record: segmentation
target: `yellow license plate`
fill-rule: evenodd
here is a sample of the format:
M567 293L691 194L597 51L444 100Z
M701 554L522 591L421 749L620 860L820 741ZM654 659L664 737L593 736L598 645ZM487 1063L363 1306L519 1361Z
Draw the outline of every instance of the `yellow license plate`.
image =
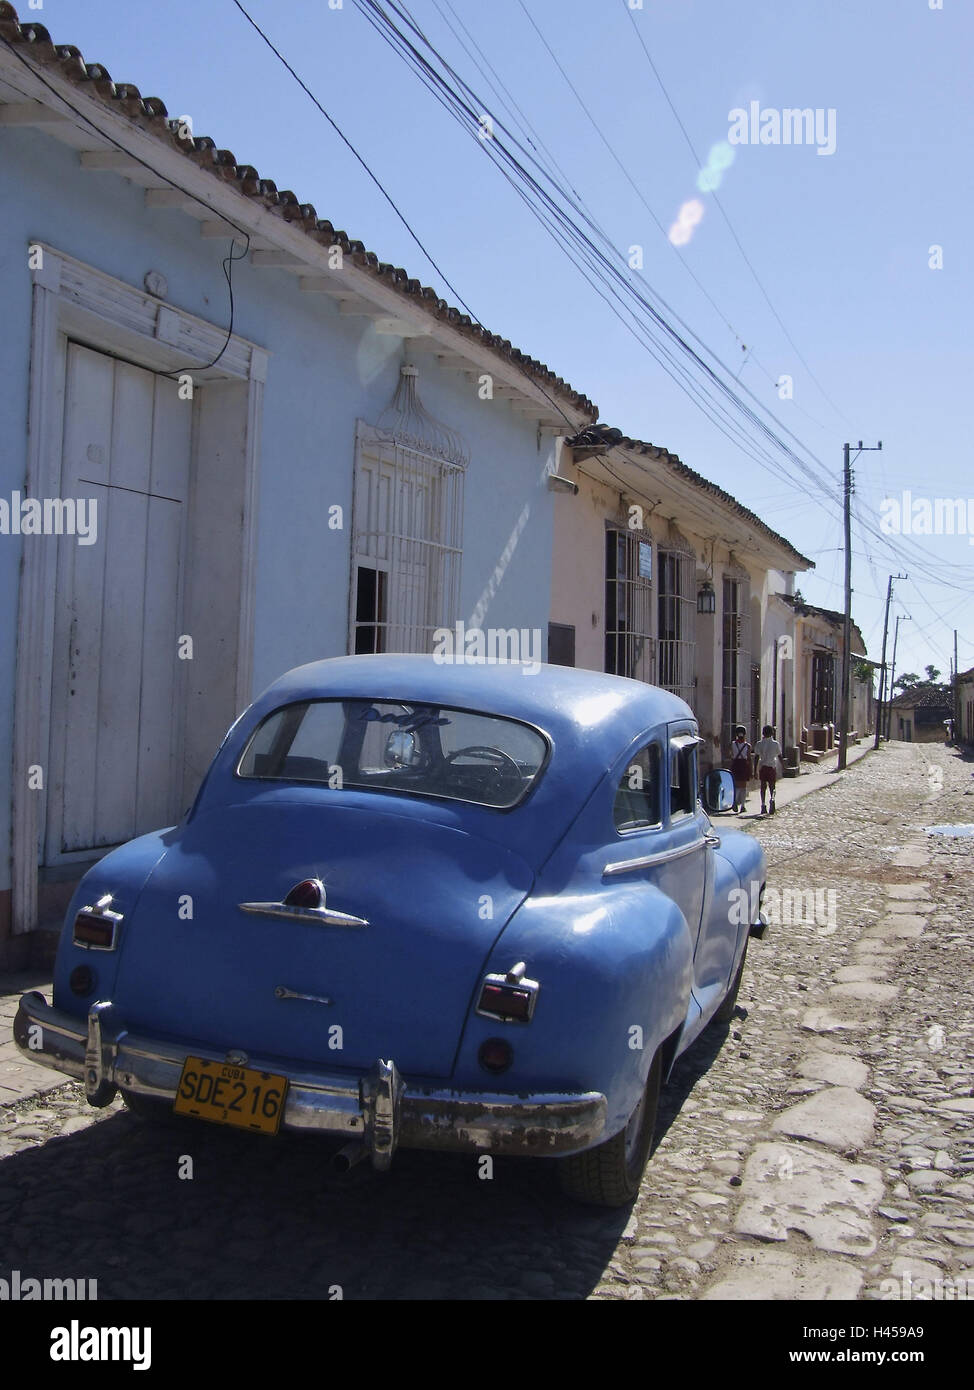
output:
M185 1060L173 1109L175 1113L235 1126L262 1133L277 1134L283 1113L288 1083L285 1077L190 1056Z

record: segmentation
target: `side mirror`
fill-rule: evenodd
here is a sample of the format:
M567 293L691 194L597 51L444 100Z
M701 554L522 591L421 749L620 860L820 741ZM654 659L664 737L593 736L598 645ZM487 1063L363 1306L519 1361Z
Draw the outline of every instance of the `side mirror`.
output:
M705 778L703 799L705 807L708 812L715 813L728 810L734 805L734 784L732 774L727 769L712 769Z
M384 752L384 761L387 768L409 768L417 765L421 758L421 749L414 733L404 730L393 730L387 739Z

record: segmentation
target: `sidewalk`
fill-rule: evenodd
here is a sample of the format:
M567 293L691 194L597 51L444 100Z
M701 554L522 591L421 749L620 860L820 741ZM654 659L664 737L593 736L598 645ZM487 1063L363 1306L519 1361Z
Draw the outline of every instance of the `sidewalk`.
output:
M821 761L815 764L801 764L800 776L790 778L778 777L775 800L777 810L804 796L840 780L844 774L836 771L838 759L838 749L827 754ZM749 787L745 814L734 816L733 812L722 813L720 820L728 819L740 822L760 818L760 790L755 782ZM847 767L851 768L854 764L873 751L872 738L849 748Z
M39 972L21 972L17 974L0 973L0 1121L5 1108L19 1101L33 1098L64 1085L70 1078L57 1071L29 1062L20 1052L12 1039L12 1027L21 994L31 989L38 989L50 999L52 987L51 980Z

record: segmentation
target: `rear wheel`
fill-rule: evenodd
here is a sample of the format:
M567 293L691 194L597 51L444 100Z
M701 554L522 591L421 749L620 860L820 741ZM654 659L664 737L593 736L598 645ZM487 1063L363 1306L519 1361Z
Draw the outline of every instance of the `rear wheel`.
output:
M559 1181L563 1192L579 1202L618 1208L635 1200L649 1155L655 1130L662 1071L662 1054L658 1050L652 1062L644 1093L624 1129L605 1142L584 1152L558 1161Z
M738 970L728 992L718 1009L713 1016L713 1021L720 1023L729 1023L733 1017L739 991L741 986L747 953L746 943Z

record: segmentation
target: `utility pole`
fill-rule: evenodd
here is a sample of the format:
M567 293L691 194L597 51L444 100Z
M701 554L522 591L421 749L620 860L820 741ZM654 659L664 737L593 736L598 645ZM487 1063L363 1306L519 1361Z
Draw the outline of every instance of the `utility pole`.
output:
M889 575L884 624L882 646L880 687L876 715L874 749L878 749L883 725L884 699L886 688L886 656L890 605L894 580L905 580L910 577L905 574Z
M960 695L958 657L958 631L954 628L954 656L953 665L954 671L953 686L954 684L953 695L954 714L952 744L956 745L961 722Z
M890 736L891 706L894 695L894 688L893 683L895 677L899 622L912 620L910 616L905 614L896 616L894 631L894 639L891 668L890 683L890 699L887 705L886 724L886 736L888 741Z
M840 741L837 770L844 770L847 764L850 715L851 648L851 614L852 592L851 582L852 564L851 529L851 500L853 481L850 459L851 446L848 442L844 444L843 491L845 566L845 591L844 634L841 673L840 714ZM857 446L856 459L865 447L860 439ZM879 440L877 446L866 451L882 450L882 444Z

